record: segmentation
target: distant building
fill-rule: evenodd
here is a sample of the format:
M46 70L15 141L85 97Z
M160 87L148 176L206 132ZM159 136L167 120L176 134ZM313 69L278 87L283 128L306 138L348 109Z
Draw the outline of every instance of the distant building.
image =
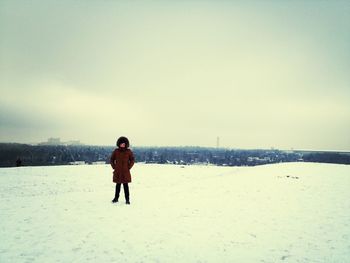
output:
M58 145L61 144L60 138L49 138L48 140L48 144Z
M73 161L68 163L71 165L85 165L85 161Z
M72 140L65 142L61 142L60 138L51 138L53 137L49 138L48 139L46 142L42 142L38 144L41 145L67 145L65 146L70 145L81 145L83 144L79 141L81 140Z
M53 137L49 138L46 142L39 143L39 145L60 145L62 144L60 140L60 138L51 138Z

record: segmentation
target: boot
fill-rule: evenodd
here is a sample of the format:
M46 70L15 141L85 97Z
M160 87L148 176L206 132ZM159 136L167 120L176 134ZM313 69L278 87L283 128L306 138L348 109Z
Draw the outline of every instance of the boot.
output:
M120 188L121 184L119 183L116 184L115 192L115 196L113 200L112 199L112 203L114 203L118 202L119 195L120 191Z
M125 183L123 184L125 197L126 203L127 204L129 204L130 206L129 196L130 198L129 189L128 183Z

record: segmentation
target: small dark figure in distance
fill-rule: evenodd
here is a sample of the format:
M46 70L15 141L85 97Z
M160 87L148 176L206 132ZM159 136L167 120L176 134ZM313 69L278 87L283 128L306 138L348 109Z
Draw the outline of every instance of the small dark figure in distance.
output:
M22 166L22 160L18 157L16 161L16 165L17 167Z
M116 183L115 193L115 197L112 201L113 203L118 202L120 192L121 184L123 184L124 192L125 196L126 204L130 204L130 200L129 187L128 185L131 181L131 176L130 169L133 167L135 160L133 153L131 149L129 149L129 141L126 137L122 136L123 137L119 137L116 143L117 148L113 151L110 159L110 163L113 169L113 182Z

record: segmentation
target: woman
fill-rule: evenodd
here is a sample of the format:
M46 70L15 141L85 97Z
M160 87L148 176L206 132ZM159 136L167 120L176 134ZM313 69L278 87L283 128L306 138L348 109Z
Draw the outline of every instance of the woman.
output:
M134 164L135 159L133 153L129 148L129 140L123 136L118 139L116 144L118 148L115 149L112 154L110 159L110 163L113 169L114 169L113 174L113 182L116 183L115 193L115 197L112 201L113 203L118 202L119 195L121 186L123 183L124 192L125 196L126 204L130 204L129 191L128 183L132 182L131 181L131 177L130 170Z

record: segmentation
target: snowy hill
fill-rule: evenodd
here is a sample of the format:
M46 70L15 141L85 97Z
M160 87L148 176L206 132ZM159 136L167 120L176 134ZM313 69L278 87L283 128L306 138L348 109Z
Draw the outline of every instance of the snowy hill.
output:
M0 262L221 262L350 262L350 166L329 164L305 163L288 163L250 167L184 166L136 163L131 171L133 180L130 186L130 206L125 205L123 191L119 203L111 204L115 186L112 182L112 172L109 165L100 165L2 168L0 173Z

